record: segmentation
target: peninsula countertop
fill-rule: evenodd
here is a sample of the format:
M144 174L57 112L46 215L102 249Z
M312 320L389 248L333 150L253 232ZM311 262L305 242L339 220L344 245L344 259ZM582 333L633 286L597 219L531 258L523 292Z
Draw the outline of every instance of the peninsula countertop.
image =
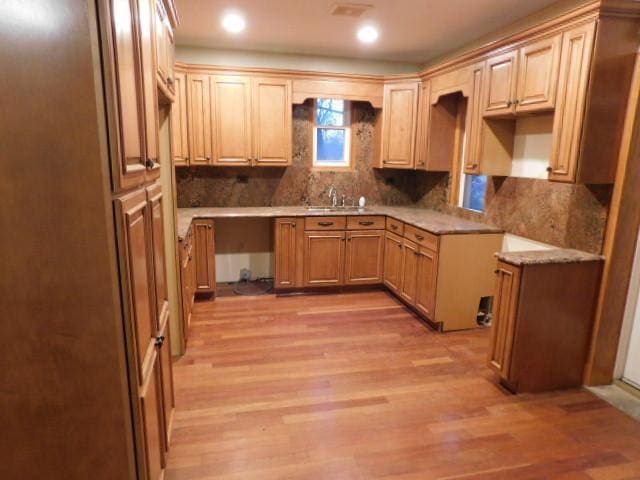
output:
M503 233L502 229L477 222L467 220L432 210L420 208L380 206L368 206L363 209L351 209L327 211L311 211L306 207L273 206L275 207L211 207L177 208L177 231L178 237L181 241L186 234L193 219L198 218L263 218L292 217L362 215L385 215L437 235L454 234Z

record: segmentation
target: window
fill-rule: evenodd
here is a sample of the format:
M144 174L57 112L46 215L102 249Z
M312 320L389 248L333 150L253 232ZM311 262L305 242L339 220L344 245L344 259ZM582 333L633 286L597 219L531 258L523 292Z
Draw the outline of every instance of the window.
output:
M315 100L314 117L313 140L313 167L349 168L351 164L350 146L351 140L350 117L350 105L348 101L335 99L319 99Z
M484 212L485 208L485 201L487 186L487 176L479 175L469 175L463 174L464 178L462 183L463 189L461 197L462 199L462 207L468 209L481 212Z

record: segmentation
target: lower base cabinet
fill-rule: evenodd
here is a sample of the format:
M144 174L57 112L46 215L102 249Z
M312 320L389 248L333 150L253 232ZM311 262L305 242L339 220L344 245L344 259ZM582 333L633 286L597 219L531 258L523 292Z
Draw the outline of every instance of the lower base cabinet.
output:
M402 245L402 252L400 272L401 272L401 282L399 292L401 298L411 305L415 305L415 301L417 286L417 282L418 246L414 243L408 240L404 239Z
M344 280L346 285L357 285L378 284L382 283L383 275L384 248L385 232L380 230L363 230L361 231L348 231L346 235L346 251Z
M383 278L383 282L385 286L398 295L401 284L401 277L402 247L403 238L391 232L386 232L385 235L384 261Z
M196 270L194 256L193 232L190 228L180 246L181 284L182 312L182 329L184 341L188 341L188 336L191 319L191 313L193 305L196 288Z
M345 247L346 236L344 231L307 231L304 235L304 254L303 258L304 272L304 285L308 287L329 286L338 286L344 284L344 269Z
M193 253L195 269L195 289L197 292L210 293L215 293L216 287L215 258L214 223L213 219L195 219L192 224L194 244Z
M576 387L582 385L583 371L587 356L602 267L602 261L588 262L516 265L498 261L493 308L492 331L488 363L489 367L496 372L502 384L514 392L537 392Z

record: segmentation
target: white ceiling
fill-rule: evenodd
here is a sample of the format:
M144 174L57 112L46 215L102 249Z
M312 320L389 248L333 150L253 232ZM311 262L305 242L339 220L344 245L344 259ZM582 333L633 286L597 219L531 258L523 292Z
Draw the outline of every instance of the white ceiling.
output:
M178 45L209 47L220 49L248 50L331 56L418 63L425 62L462 46L554 3L554 0L361 0L349 0L354 3L366 3L374 6L359 18L331 16L328 12L336 2L332 0L176 0L181 23L177 31ZM222 12L233 9L243 12L247 21L247 29L239 35L230 35L221 28L220 21ZM356 30L362 23L373 23L379 25L380 37L374 45L361 45L356 38Z

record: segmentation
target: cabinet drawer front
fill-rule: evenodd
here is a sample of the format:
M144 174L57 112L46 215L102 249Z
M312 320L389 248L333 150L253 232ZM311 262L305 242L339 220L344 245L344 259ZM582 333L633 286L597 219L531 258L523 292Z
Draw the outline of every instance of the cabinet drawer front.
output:
M434 251L438 251L438 236L417 228L410 225L405 225L404 232L404 237L422 246L430 249Z
M401 221L388 217L386 219L386 230L387 230L401 236L404 234L404 225Z
M346 227L346 218L343 216L328 216L322 217L309 217L305 218L305 230L344 230Z
M380 230L385 228L385 217L379 216L348 216L347 219L347 229L352 230L356 230L375 229Z

